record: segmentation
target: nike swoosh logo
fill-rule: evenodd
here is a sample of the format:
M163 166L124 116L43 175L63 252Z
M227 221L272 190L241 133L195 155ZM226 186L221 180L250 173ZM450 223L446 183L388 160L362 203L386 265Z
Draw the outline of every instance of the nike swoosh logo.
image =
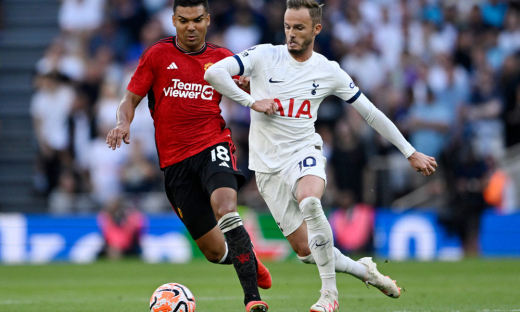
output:
M316 241L314 245L317 247L327 246L325 245L329 244L330 240L330 239L325 242L320 243L322 244L318 244Z
M280 83L285 81L273 81L271 77L269 81L271 83Z

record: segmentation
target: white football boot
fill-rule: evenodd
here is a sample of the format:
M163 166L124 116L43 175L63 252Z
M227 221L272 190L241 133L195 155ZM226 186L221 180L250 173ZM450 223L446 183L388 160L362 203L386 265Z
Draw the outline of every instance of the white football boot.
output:
M371 257L365 257L356 261L362 264L367 268L367 277L365 281L364 281L368 289L370 284L376 288L389 297L394 298L398 298L401 292L401 288L397 286L395 280L393 280L387 276L383 276L376 268L377 264L373 262Z
M317 303L311 306L310 311L311 312L334 312L339 310L338 298L336 297L339 297L332 292L328 290L320 290L321 294L321 296Z

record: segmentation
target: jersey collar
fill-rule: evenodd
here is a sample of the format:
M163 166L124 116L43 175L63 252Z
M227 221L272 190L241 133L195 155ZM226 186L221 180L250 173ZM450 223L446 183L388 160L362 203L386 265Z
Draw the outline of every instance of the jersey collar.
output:
M176 48L181 52L185 54L192 55L198 55L204 52L206 51L207 46L205 41L203 45L200 50L194 51L188 51L183 48L179 45L177 40L177 36L175 36L174 39L173 43Z
M310 58L303 62L300 62L294 59L294 57L289 53L287 44L286 43L283 47L284 52L290 64L297 67L301 67L310 64L314 58L316 53L315 54L314 50Z

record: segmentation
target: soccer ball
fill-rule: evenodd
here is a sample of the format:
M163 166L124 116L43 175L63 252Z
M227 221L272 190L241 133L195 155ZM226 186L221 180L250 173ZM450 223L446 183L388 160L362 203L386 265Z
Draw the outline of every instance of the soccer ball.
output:
M156 289L150 300L150 312L194 312L196 307L195 299L190 290L186 287L177 283L167 283Z

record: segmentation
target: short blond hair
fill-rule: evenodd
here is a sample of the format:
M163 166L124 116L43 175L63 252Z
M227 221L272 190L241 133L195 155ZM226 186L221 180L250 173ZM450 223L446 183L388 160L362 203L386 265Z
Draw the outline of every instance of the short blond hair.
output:
M323 4L320 5L316 0L287 0L287 9L293 9L297 10L301 8L307 8L309 11L310 16L314 25L321 23L322 13L322 8Z

